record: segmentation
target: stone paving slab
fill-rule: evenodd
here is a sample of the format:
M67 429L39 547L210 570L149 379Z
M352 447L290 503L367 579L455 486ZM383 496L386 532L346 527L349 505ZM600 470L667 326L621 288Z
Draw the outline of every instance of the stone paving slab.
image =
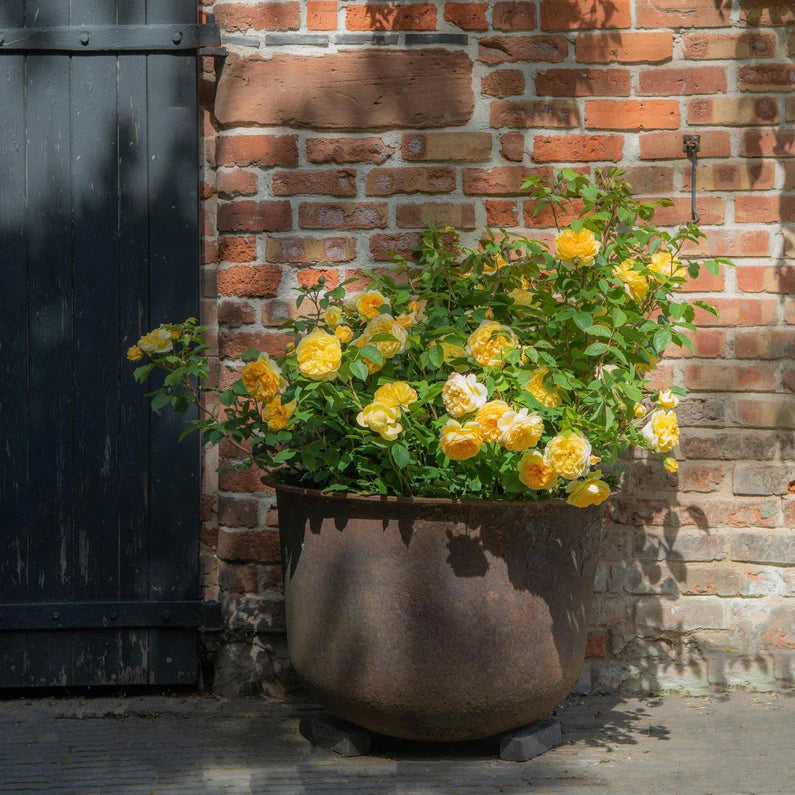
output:
M310 747L299 731L299 721L320 713L315 705L251 699L225 700L201 696L71 699L21 699L0 701L0 792L119 793L338 793L421 795L433 793L696 793L700 795L746 793L795 793L795 700L791 693L763 694L736 692L726 696L699 698L672 695L648 700L607 696L570 698L555 714L562 724L564 744L526 763L500 761L495 743L417 744L375 736L370 756L347 758Z

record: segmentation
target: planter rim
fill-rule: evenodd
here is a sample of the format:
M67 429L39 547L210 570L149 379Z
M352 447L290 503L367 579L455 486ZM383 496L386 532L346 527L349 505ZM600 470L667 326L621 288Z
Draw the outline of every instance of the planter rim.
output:
M423 506L496 506L526 507L535 506L540 508L549 505L573 507L569 505L567 501L559 497L540 500L506 500L484 499L464 499L425 497L400 497L384 495L365 495L353 492L344 492L326 493L316 489L294 486L267 478L262 478L262 482L280 491L300 496L343 502L353 502L367 504L386 504L408 506L414 505Z

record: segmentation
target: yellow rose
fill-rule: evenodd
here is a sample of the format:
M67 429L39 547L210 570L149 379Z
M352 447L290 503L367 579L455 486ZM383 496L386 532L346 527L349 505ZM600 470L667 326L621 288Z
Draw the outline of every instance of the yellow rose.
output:
M139 361L144 358L144 351L138 346L136 345L129 348L127 352L127 359L130 361Z
M287 428L296 411L296 401L291 401L285 404L282 403L281 397L278 395L265 405L263 412L263 417L267 422L269 430L275 432Z
M442 348L445 362L449 362L456 359L466 359L466 352L462 346L456 344L445 342L441 342L440 344Z
M465 376L459 373L453 373L448 378L442 389L442 397L447 412L453 417L459 417L475 411L484 405L487 399L487 387L477 382L476 374L469 374Z
M679 443L679 429L677 416L674 411L657 410L651 414L648 424L642 429L641 433L654 452L663 453L669 452Z
M605 501L610 495L610 490L608 484L601 480L601 471L595 471L582 481L573 481L567 485L566 490L569 494L567 503L576 507L583 508L593 505L598 505Z
M635 363L635 369L638 374L646 374L655 368L658 364L659 358L649 353L645 349L641 349L649 361L648 363Z
M555 251L558 258L562 260L564 264L576 267L592 265L601 245L596 239L594 233L586 228L581 228L578 233L569 227L560 234L555 238Z
M494 258L494 261L484 260L483 265L483 273L491 275L509 264L509 263L501 254L497 254Z
M374 403L381 403L406 409L418 400L417 392L407 383L403 381L395 381L395 382L384 384L375 391L373 399Z
M256 400L264 403L271 400L278 393L283 392L287 385L287 381L283 378L281 368L268 355L263 353L258 360L248 364L242 370L241 377L248 394Z
M531 307L533 306L535 295L529 290L525 289L515 288L510 291L509 295L516 304L526 307Z
M167 353L173 349L173 340L171 332L168 329L160 327L144 335L138 342L136 346L149 355Z
M614 275L623 283L625 294L639 303L647 297L649 289L649 285L643 274L633 268L635 261L627 258L614 268Z
M357 416L357 422L359 426L368 428L377 433L383 438L391 441L396 439L403 429L399 421L402 412L398 406L377 402L373 402L364 408Z
M329 326L334 327L339 326L343 321L343 317L342 310L337 307L332 307L327 309L324 316L326 322Z
M544 379L548 372L548 368L539 368L531 373L531 377L526 386L526 390L540 403L548 408L554 408L558 407L562 404L562 400L559 389L556 387L550 392L544 384Z
M672 474L677 472L679 467L678 462L675 458L667 457L663 461L663 465L666 471Z
M414 313L402 313L396 317L396 322L406 329L410 328L416 324L416 317Z
M419 315L420 309L421 309L420 302L416 301L417 300L412 300L407 304L407 308L408 312L415 315Z
M322 329L316 328L302 339L298 344L296 351L299 372L305 377L318 381L325 381L334 379L340 366L342 354L340 340Z
M334 329L335 335L340 341L342 343L348 343L353 338L354 334L353 330L349 326L345 325L339 325Z
M475 420L481 426L481 433L482 437L485 442L498 442L502 436L502 432L499 427L499 422L505 413L511 411L510 406L505 402L501 400L492 400L485 403L478 411Z
M658 402L664 409L675 409L679 404L679 398L670 390L664 390L659 392L658 397Z
M640 403L636 403L633 408L633 413L635 418L641 418L645 416L646 410L644 406Z
M665 251L656 251L651 257L650 269L657 274L666 278L670 278L675 277L680 278L684 278L686 274L686 268L682 262L673 258L672 253Z
M495 321L485 320L470 336L467 343L467 354L483 367L490 366L502 366L507 355L517 344L516 336L511 329Z
M376 348L385 360L405 351L408 346L408 335L405 328L398 324L390 314L380 314L369 322L354 344L359 348L370 345ZM379 364L369 359L365 355L364 361L371 374L383 368L383 362ZM372 339L382 335L389 335L395 339Z
M454 420L449 420L441 430L440 437L440 446L445 455L452 460L464 460L474 457L481 449L483 441L480 426L475 422L470 421L462 424Z
M551 466L555 473L569 480L574 480L585 475L590 467L591 443L584 437L576 432L570 432L558 434L550 440L546 447L544 454L545 461Z
M349 306L358 313L359 317L364 321L370 321L378 316L382 307L388 304L387 300L379 291L368 291L361 294L353 296L349 299Z
M601 457L592 454L590 457L590 466L594 466L601 462Z
M546 490L554 488L557 484L557 476L552 468L544 459L543 455L537 450L525 452L519 463L518 474L520 481L533 490Z
M543 433L544 428L543 419L536 413L529 414L528 408L523 408L519 412L509 411L501 417L498 424L502 435L500 440L508 451L522 451L537 445Z

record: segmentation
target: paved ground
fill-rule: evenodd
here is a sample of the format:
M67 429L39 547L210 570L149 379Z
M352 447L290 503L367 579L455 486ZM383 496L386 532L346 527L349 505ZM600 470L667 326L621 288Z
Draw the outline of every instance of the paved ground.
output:
M258 699L227 701L206 697L166 697L18 700L0 701L0 792L135 793L411 793L700 793L795 793L795 694L757 694L736 692L728 696L698 699L675 696L646 700L606 697L573 698L556 712L564 729L564 745L524 764L499 761L492 746L481 743L462 745L420 745L379 738L371 756L345 759L329 752L312 750L298 731L299 718L316 713L314 706L268 702Z

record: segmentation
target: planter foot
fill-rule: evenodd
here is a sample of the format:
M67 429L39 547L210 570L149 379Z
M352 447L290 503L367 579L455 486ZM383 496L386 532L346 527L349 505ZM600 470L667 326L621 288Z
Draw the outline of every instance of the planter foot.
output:
M370 751L372 737L370 732L356 725L329 715L321 715L302 720L301 732L313 746L334 752L345 757L365 755Z
M507 761L522 762L527 761L563 743L560 723L556 720L549 718L544 718L527 726L504 733L500 737L500 758Z

